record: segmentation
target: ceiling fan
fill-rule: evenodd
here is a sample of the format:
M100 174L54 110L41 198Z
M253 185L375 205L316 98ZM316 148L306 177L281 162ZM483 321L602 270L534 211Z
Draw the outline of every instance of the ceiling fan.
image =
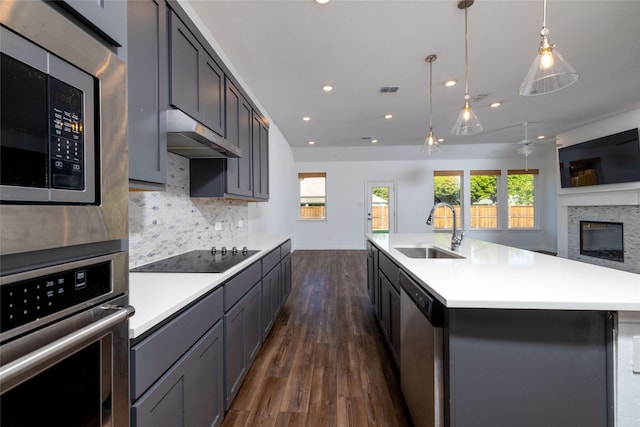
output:
M524 132L524 139L517 142L517 150L519 154L523 154L525 157L525 170L528 170L528 156L533 152L536 147L552 142L556 142L557 138L530 139L529 140L528 133L528 122L523 122Z

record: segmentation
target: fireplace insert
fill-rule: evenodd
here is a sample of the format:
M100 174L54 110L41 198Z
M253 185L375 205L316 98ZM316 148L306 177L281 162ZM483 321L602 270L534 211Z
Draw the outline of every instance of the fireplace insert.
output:
M592 221L580 221L580 254L603 259L620 262L624 262L623 227L623 223Z

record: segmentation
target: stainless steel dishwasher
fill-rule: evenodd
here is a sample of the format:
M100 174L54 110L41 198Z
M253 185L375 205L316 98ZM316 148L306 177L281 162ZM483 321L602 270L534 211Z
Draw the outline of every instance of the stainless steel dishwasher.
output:
M416 427L444 426L444 397L443 358L443 328L445 309L444 305L431 296L417 283L401 271L400 275L401 295L401 349L400 354L401 388L413 421Z

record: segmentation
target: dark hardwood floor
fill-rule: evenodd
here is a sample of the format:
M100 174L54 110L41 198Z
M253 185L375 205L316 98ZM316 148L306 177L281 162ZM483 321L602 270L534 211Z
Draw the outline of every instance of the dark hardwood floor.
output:
M327 251L295 251L292 255L293 289L282 310L279 317L223 422L223 427L234 426L410 426L411 422L402 397L397 372L381 334L366 288L366 251Z

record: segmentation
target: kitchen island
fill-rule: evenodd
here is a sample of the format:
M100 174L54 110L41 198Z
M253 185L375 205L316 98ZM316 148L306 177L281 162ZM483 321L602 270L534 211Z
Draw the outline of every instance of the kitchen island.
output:
M442 422L447 426L515 425L520 426L601 426L628 425L616 422L616 411L631 414L625 422L638 422L633 411L619 406L626 400L616 394L616 319L619 313L640 312L640 279L638 275L472 239L465 239L454 253L449 250L450 234L446 233L367 235L370 253L379 257L369 271L378 289L370 294L381 314L391 305L388 324L383 329L402 371L409 368L400 364L405 344L397 345L400 326L393 324L394 299L384 298L387 287L397 294L405 291L393 285L403 273L444 307L444 321L441 340ZM435 248L439 255L453 258L415 258L416 248ZM406 310L406 303L397 296L394 310Z

